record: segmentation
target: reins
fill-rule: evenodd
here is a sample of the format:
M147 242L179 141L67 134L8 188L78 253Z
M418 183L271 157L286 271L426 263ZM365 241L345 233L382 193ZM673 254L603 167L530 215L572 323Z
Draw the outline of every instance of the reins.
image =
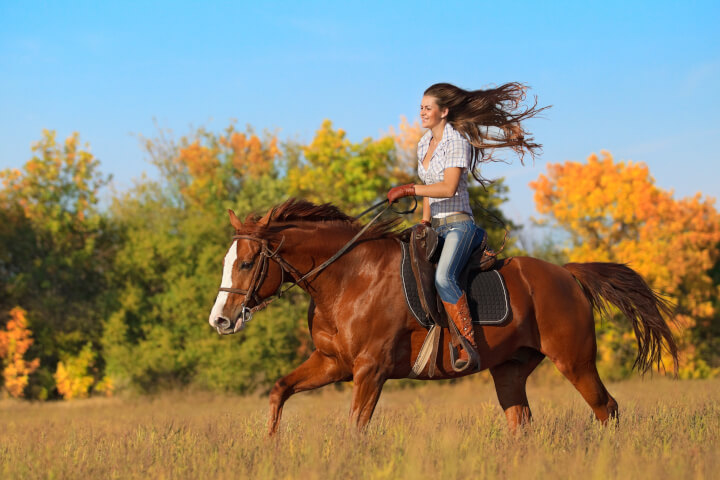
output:
M379 212L349 241L331 257L320 265L303 275L287 287L283 288L285 273L300 275L299 271L293 267L278 254L284 241L284 236L275 250L271 250L267 240L261 239L246 235L234 235L232 240L245 239L261 243L260 255L262 258L254 270L248 290L222 287L218 291L236 294L245 295L245 299L241 305L241 316L234 329L235 333L241 329L245 322L249 321L255 312L262 310L275 300L283 295L287 291L303 282L307 283L308 278L321 272L345 253L386 211L391 210L400 215L408 214L415 211L418 204L417 199L413 196L414 204L411 209L404 211L398 211L392 210L392 204L385 200L379 202L370 207L354 218L357 219L387 203L385 207ZM280 266L282 278L277 291L262 301L256 294L262 285L267 275L268 259L272 259ZM248 309L246 305L250 299L256 300L257 306Z

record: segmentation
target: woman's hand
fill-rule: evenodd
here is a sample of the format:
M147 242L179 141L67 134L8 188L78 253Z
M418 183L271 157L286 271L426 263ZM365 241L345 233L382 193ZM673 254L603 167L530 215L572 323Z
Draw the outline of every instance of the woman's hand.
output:
M415 196L415 184L408 184L394 187L388 192L387 196L389 203L393 203L400 198L410 196Z

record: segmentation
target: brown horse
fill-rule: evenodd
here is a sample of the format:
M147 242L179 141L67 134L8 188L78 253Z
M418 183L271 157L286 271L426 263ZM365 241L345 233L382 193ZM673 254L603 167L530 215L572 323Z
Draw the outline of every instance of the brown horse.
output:
M351 420L361 429L369 422L386 379L407 378L427 333L408 311L402 289L400 275L401 250L396 222L383 222L368 229L350 249L323 269L318 269L360 231L362 226L333 206L290 200L269 211L263 218L248 217L243 224L230 210L230 219L236 233L225 259L221 288L208 322L222 335L240 331L251 308L258 310L287 282L293 281L310 294L309 326L315 349L308 359L291 373L277 381L270 394L269 433L276 432L284 403L294 393L314 389L336 382L353 380ZM596 343L593 308L606 309L606 302L612 303L632 321L638 344L637 367L644 372L660 361L663 348L670 352L677 368L677 348L663 316L670 310L637 273L623 265L611 263L566 264L563 268L528 256L500 260L498 268L507 285L512 311L511 317L502 325L475 329L482 369L490 369L500 403L512 430L532 418L526 394L526 379L546 355L582 395L602 423L618 415L618 406L601 381L596 368ZM435 379L465 376L452 371L448 349L441 346ZM424 371L418 378L429 379Z

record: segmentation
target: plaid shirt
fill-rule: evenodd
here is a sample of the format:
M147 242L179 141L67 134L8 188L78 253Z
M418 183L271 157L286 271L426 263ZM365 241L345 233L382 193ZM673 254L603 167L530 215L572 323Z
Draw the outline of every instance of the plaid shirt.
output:
M421 180L426 184L433 184L443 181L445 169L451 167L459 167L463 169L456 193L453 197L445 198L438 198L428 197L431 209L431 216L441 218L457 212L464 212L472 214L467 187L467 172L470 167L472 156L472 149L470 144L464 136L447 123L444 128L443 135L433 154L427 170L423 167L423 160L428 150L432 134L430 130L423 136L418 144L418 173Z

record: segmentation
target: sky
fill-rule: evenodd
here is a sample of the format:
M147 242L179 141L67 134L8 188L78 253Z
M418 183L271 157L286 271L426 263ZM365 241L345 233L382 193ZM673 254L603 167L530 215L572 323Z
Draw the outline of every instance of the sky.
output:
M720 138L720 33L720 2L666 1L539 2L457 1L427 2L311 2L297 1L49 2L0 0L0 168L19 167L32 157L31 146L46 129L56 130L61 139L77 131L101 162L102 172L113 174L116 188L125 189L144 172L157 175L140 146L139 136L154 137L162 127L180 136L202 126L218 132L232 122L278 132L279 138L310 141L326 117L355 141L380 136L399 124L401 116L417 120L423 90L435 82L449 82L472 90L514 81L526 83L541 105L552 105L543 118L530 120L527 126L545 152L533 162L490 165L482 171L487 178L504 177L510 190L505 213L523 224L536 214L529 183L546 171L546 162L583 161L592 153L608 149L616 159L646 163L660 188L674 191L676 199L697 193L720 197L717 142Z

